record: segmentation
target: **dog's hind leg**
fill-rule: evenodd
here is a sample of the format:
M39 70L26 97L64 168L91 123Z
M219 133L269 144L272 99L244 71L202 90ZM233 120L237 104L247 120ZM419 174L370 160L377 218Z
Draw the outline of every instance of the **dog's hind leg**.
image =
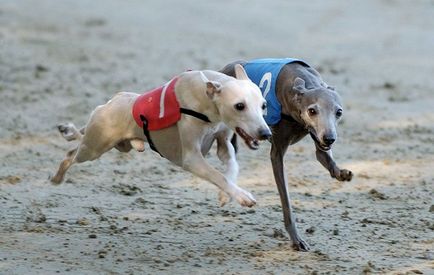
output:
M60 184L63 180L64 176L66 172L74 162L75 156L77 152L78 147L74 149L69 151L68 152L66 158L62 161L55 176L51 178L51 182L55 184Z
M281 121L278 125L273 127L272 145L270 155L272 164L273 172L278 189L281 201L284 219L285 227L290 236L293 246L296 250L305 251L309 251L309 246L299 235L296 225L295 216L292 209L288 189L286 174L284 170L284 164L283 159L288 147L291 142L291 137L293 130L288 125L282 124L286 122Z
M91 161L96 159L100 157L104 153L113 148L118 142L110 142L107 140L99 140L100 143L95 143L93 139L90 143L88 139L86 141L86 136L84 136L78 148L72 150L68 152L66 158L62 161L56 174L51 180L55 184L60 184L63 180L66 171L70 168L72 164L77 163L81 163L87 161Z
M56 174L50 181L56 184L60 184L63 180L66 171L70 168L72 164L76 163L80 163L97 159L103 154L111 149L122 140L116 139L113 133L112 129L104 129L100 124L96 123L92 123L92 118L91 121L86 128L85 133L81 138L79 146L75 149L68 152L66 158L62 161Z
M85 130L85 127L81 128L83 129L78 130L73 123L66 123L64 124L59 124L57 127L62 136L68 141L79 140L81 140Z

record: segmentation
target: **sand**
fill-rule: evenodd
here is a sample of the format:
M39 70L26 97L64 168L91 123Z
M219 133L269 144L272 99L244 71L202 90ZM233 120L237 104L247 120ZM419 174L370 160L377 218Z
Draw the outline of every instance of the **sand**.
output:
M184 274L337 274L383 273L406 274L434 274L434 200L434 111L434 30L433 1L227 1L72 1L0 1L0 274L155 274L159 273ZM259 151L251 151L242 145L239 155L240 172L239 185L253 193L259 203L252 209L242 208L233 202L222 208L218 206L217 189L168 162L149 150L127 154L111 151L99 160L71 167L62 186L52 186L48 180L67 150L75 145L63 140L56 130L56 124L69 121L82 126L95 106L105 103L114 93L121 90L138 92L160 85L173 76L187 69L219 69L229 62L239 59L288 56L302 58L319 70L328 84L336 87L345 102L344 124L340 125L338 142L334 147L334 156L341 167L351 169L355 175L353 181L342 183L333 180L315 159L313 142L308 138L291 147L285 160L290 189L300 231L313 250L307 253L293 251L283 226L281 208L268 157L270 145L264 142ZM213 151L208 158L215 165L220 165Z

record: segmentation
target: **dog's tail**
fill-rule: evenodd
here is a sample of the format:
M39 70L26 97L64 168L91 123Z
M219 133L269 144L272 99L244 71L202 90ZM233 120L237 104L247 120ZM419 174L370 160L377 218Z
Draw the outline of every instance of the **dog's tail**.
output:
M85 128L78 130L73 123L64 123L66 124L61 124L57 125L57 127L62 136L68 141L78 140L82 140L81 139L84 133Z

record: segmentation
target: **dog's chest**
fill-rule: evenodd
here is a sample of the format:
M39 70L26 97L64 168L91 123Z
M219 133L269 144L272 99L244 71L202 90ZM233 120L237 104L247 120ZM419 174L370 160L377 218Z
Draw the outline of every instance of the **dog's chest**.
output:
M175 92L175 85L178 79L177 76L163 86L144 93L138 97L133 105L132 114L139 127L143 127L143 118L145 118L147 123L147 130L160 130L171 126L180 120L181 116L179 103L178 103Z
M210 125L208 125L204 130L205 135L214 135L223 130L224 129L228 128L227 127L224 123L220 122L221 123L217 123Z
M207 144L210 142L208 141L213 141L217 136L222 134L223 131L228 131L228 127L223 123L222 122L212 125L208 125L205 127L203 129L201 140L202 144Z

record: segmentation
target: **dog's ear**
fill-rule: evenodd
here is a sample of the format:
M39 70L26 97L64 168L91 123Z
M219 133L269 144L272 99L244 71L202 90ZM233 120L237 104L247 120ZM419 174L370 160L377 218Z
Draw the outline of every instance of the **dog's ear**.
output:
M332 86L330 86L326 83L325 82L321 82L321 83L320 85L325 88L332 91L336 91L336 88Z
M302 78L298 77L296 77L296 79L294 81L293 89L302 94L303 93L306 91L305 82Z
M236 79L243 80L249 80L249 79L246 72L243 67L243 66L239 64L235 64L234 71L235 69L235 75Z
M211 81L206 77L202 71L200 71L200 75L204 83L206 83L206 90L207 96L211 99L213 99L215 94L219 94L221 91L221 83L215 81Z
M207 96L211 99L213 99L215 95L220 93L221 91L221 86L222 86L219 82L213 81L209 81L206 83L207 87L207 91L206 89Z

